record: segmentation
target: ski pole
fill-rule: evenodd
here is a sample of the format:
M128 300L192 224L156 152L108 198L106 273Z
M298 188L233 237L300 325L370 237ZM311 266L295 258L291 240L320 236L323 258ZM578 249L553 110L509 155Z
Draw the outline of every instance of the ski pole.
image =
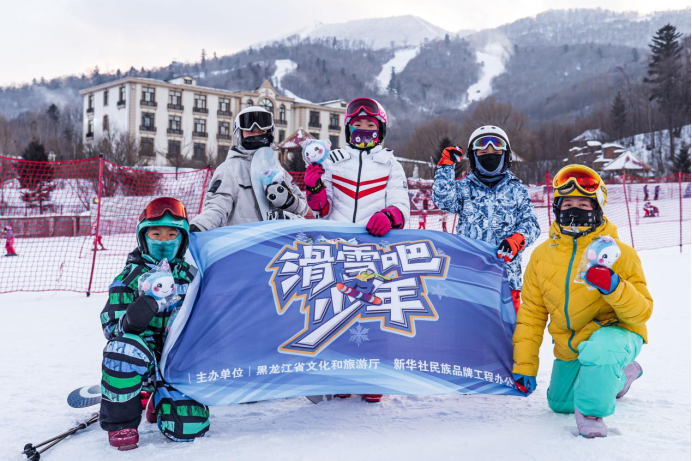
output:
M58 443L82 429L86 428L90 425L98 421L99 413L94 413L88 420L56 436L35 445L30 443L26 444L22 453L26 455L28 460L32 461L36 461L40 460L40 454L43 453ZM37 449L45 445L48 445L44 448L38 451Z

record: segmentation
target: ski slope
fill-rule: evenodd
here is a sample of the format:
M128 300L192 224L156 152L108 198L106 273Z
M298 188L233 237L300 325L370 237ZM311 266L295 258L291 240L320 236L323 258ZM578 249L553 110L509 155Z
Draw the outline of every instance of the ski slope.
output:
M303 103L312 104L312 102L298 96L289 90L286 89L281 86L281 81L284 76L292 72L297 68L297 64L293 61L288 59L275 60L276 69L277 68L271 79L275 87L287 97L295 99L296 102Z
M504 63L506 55L504 47L498 43L487 45L483 51L476 51L476 60L481 65L479 80L468 88L466 97L462 102L461 107L462 111L472 103L487 98L492 92L492 80L506 71Z
M639 357L645 373L618 404L616 414L606 420L612 435L599 441L573 436L574 416L553 414L547 407L546 392L552 360L551 341L543 341L537 391L528 398L480 396L388 396L379 404L368 404L355 398L312 405L307 399L298 398L211 409L211 429L207 436L188 445L170 442L152 425L141 423L140 449L119 454L108 445L106 433L95 425L54 447L41 458L49 461L162 459L199 460L218 459L257 460L456 460L463 458L553 460L559 456L571 459L646 460L653 459L690 460L690 275L690 245L680 254L677 247L640 253L656 309L649 323L649 342ZM56 292L0 294L3 320L0 324L0 390L4 398L3 428L0 432L0 460L21 460L23 445L45 440L88 418L98 407L79 409L68 408L64 398L75 387L99 382L101 351L105 344L98 318L107 296Z
M394 57L384 64L380 73L376 78L376 81L380 92L386 92L390 81L392 68L394 68L394 72L398 74L404 70L409 61L415 57L418 52L418 47L414 48L408 48L396 51Z

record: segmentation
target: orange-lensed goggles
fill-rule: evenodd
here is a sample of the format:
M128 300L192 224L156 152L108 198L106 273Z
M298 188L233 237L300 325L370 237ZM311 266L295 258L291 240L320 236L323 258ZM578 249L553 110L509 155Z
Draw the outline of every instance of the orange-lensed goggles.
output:
M162 197L155 199L148 204L140 215L139 221L148 220L157 220L164 216L167 211L175 218L180 219L186 219L187 217L186 211L184 205L177 199L170 197Z
M571 167L564 168L557 173L553 180L553 188L559 191L576 188L586 195L592 195L596 193L601 182L600 176L594 171L587 167L579 165L575 165Z

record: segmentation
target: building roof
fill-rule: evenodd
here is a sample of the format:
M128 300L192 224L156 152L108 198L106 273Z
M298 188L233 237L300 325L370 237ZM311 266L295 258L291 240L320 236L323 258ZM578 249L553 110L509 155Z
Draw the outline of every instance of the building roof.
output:
M281 149L291 149L298 148L302 149L304 141L316 139L306 131L304 129L300 128L284 140L284 141L277 146Z
M610 143L605 143L601 146L604 148L606 148L615 147L621 149L625 149L623 148L625 147L617 143L612 143L608 142Z
M602 169L605 171L636 170L649 170L652 168L637 158L631 151L626 151Z
M601 142L596 140L590 140L586 142L589 147L597 147L601 146Z
M601 155L602 156L598 156L595 160L594 158L593 163L602 163L607 164L613 161L610 159L605 158Z

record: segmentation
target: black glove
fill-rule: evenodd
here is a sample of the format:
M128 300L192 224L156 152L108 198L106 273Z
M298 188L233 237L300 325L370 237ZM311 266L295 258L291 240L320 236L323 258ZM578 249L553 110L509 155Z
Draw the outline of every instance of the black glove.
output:
M282 181L281 183L273 183L266 187L265 193L268 200L274 207L284 210L290 207L295 202L295 198L291 190L286 183Z
M189 227L189 231L192 232L201 232L201 231L196 225L192 224Z
M153 297L146 295L141 295L132 303L128 307L122 321L122 330L126 333L138 335L144 332L153 318L158 313L159 307L158 303Z

